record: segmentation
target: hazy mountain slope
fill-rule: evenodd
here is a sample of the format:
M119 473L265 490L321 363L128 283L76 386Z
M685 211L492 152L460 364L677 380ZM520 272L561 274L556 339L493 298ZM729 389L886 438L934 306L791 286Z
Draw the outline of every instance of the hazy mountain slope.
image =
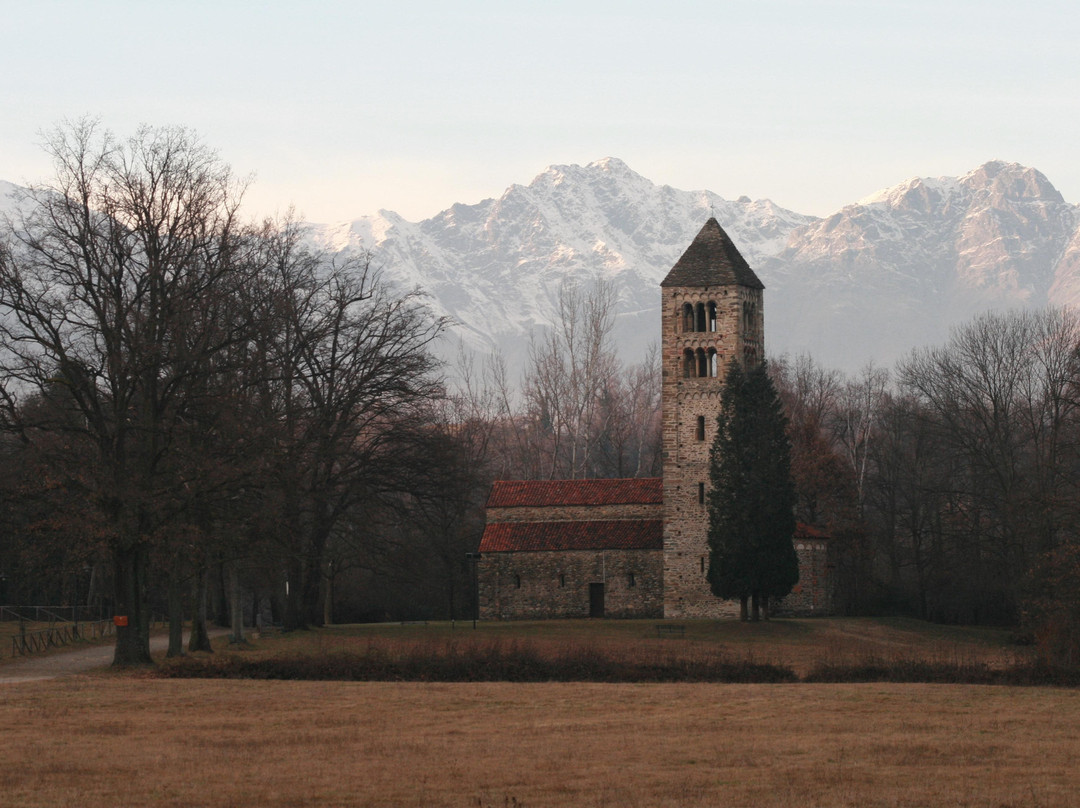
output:
M959 178L914 179L888 189L792 233L786 249L762 262L760 273L768 287L767 314L773 348L802 345L832 364L848 367L871 356L886 364L915 346L944 340L950 327L985 309L1080 303L1077 273L1080 268L1080 243L1076 234L1080 216L1039 171L1014 164L990 162Z
M454 332L477 350L499 346L516 367L523 361L529 337L554 321L559 286L567 279L588 283L595 275L614 279L620 294L616 339L623 358L634 362L659 335L659 283L710 215L715 215L767 287L765 303L767 349L772 353L811 351L823 364L853 370L871 358L886 365L916 346L942 341L950 327L987 308L1080 304L1080 208L1066 202L1042 173L1013 163L990 162L959 178L913 179L884 190L822 219L785 210L767 200L726 200L708 191L684 191L654 184L616 159L609 158L584 166L551 166L527 185L511 185L500 197L470 205L456 204L431 219L413 223L389 211L334 225L309 225L312 240L334 251L370 250L387 278L404 288L421 287L431 296L432 308L456 321ZM11 209L14 186L0 182L0 210ZM443 348L448 357L455 351L453 338Z
M460 331L472 346L485 349L497 344L515 361L523 356L530 332L553 321L559 285L568 277L586 283L597 275L615 280L621 299L615 334L624 358L635 359L659 336L659 282L709 217L715 214L752 264L781 250L793 228L817 221L765 201L753 202L745 198L732 202L706 191L689 192L652 184L617 159L609 158L584 166L552 166L526 186L512 185L501 197L470 205L457 204L425 222L409 223L389 211L337 226L314 226L315 240L333 249L372 249L388 275L405 284L418 285L431 293L439 309L460 323Z

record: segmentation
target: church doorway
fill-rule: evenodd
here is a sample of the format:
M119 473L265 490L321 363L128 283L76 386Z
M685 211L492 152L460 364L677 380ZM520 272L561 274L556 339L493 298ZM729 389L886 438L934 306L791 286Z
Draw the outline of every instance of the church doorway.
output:
M605 607L605 587L604 583L589 583L589 617L594 618L600 618L604 617Z

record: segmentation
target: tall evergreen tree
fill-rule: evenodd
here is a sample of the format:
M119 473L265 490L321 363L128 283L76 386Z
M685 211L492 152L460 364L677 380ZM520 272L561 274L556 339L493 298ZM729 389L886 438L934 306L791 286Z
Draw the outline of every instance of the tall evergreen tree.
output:
M786 433L787 419L763 362L745 371L737 362L731 362L725 379L716 436L710 452L711 489L708 495L710 560L708 578L713 593L724 599L741 599L743 619L747 617L747 600L752 600L756 620L760 601L786 596L799 579L798 561L792 541L796 526L794 513L796 495L791 473L791 446Z

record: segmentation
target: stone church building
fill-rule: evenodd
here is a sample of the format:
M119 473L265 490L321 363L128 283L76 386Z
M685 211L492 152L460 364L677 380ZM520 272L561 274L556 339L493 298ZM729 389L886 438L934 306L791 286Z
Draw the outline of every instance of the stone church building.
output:
M721 600L712 594L706 576L708 562L706 493L709 483L709 454L719 410L724 368L733 358L751 364L764 358L763 285L716 220L711 217L662 282L662 408L663 474L662 478L555 481L502 481L494 483L487 505L487 522L479 549L477 573L480 619L528 619L577 617L708 618L738 616L739 602ZM773 613L807 615L828 613L832 609L827 537L811 527L800 524L794 537L801 578L794 591L777 605Z

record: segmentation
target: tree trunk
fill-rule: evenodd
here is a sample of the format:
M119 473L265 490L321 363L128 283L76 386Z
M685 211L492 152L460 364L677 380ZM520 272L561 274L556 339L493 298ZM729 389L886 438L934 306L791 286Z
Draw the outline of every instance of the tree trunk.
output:
M171 658L183 655L183 595L178 573L174 572L168 576L167 590L169 619L169 644L166 657Z
M231 623L228 594L226 582L226 571L224 562L218 562L215 569L213 598L214 612L214 621L217 626L224 628L229 627Z
M450 618L452 622L456 621L457 614L456 611L456 588L454 584L454 578L455 572L452 566L448 565L450 567L447 578L448 582L448 597Z
M210 572L207 566L195 574L195 589L192 628L189 640L189 651L193 652L198 651L213 652L207 628L207 606Z
M751 596L751 622L757 622L760 620L760 602L759 593L753 592Z
M238 562L233 561L228 564L229 598L232 634L230 636L230 643L239 644L245 641L243 630L243 607L240 595L238 567Z
M263 622L261 614L261 594L257 591L253 591L251 600L252 612L252 628L261 633L263 626Z
M748 597L744 594L740 599L740 621L745 622L749 621L748 604Z
M299 559L294 557L289 559L287 563L288 571L286 582L286 599L283 626L286 631L308 628L302 608L302 587L303 567Z
M306 624L321 625L323 620L323 603L325 595L325 583L323 571L323 560L325 543L323 539L316 537L311 540L309 554L304 567L303 581L301 589L301 606Z
M149 648L149 608L146 598L146 580L148 561L148 547L140 542L128 547L116 546L113 551L115 588L117 624L113 667L127 667L153 664Z
M770 610L771 610L770 598L767 594L762 597L762 618L767 621L770 619L771 614Z
M278 626L283 625L283 616L284 612L282 594L282 588L279 583L271 592L269 600L271 625Z
M331 625L333 621L334 578L333 561L327 563L327 572L325 584L325 590L323 602L323 625Z

